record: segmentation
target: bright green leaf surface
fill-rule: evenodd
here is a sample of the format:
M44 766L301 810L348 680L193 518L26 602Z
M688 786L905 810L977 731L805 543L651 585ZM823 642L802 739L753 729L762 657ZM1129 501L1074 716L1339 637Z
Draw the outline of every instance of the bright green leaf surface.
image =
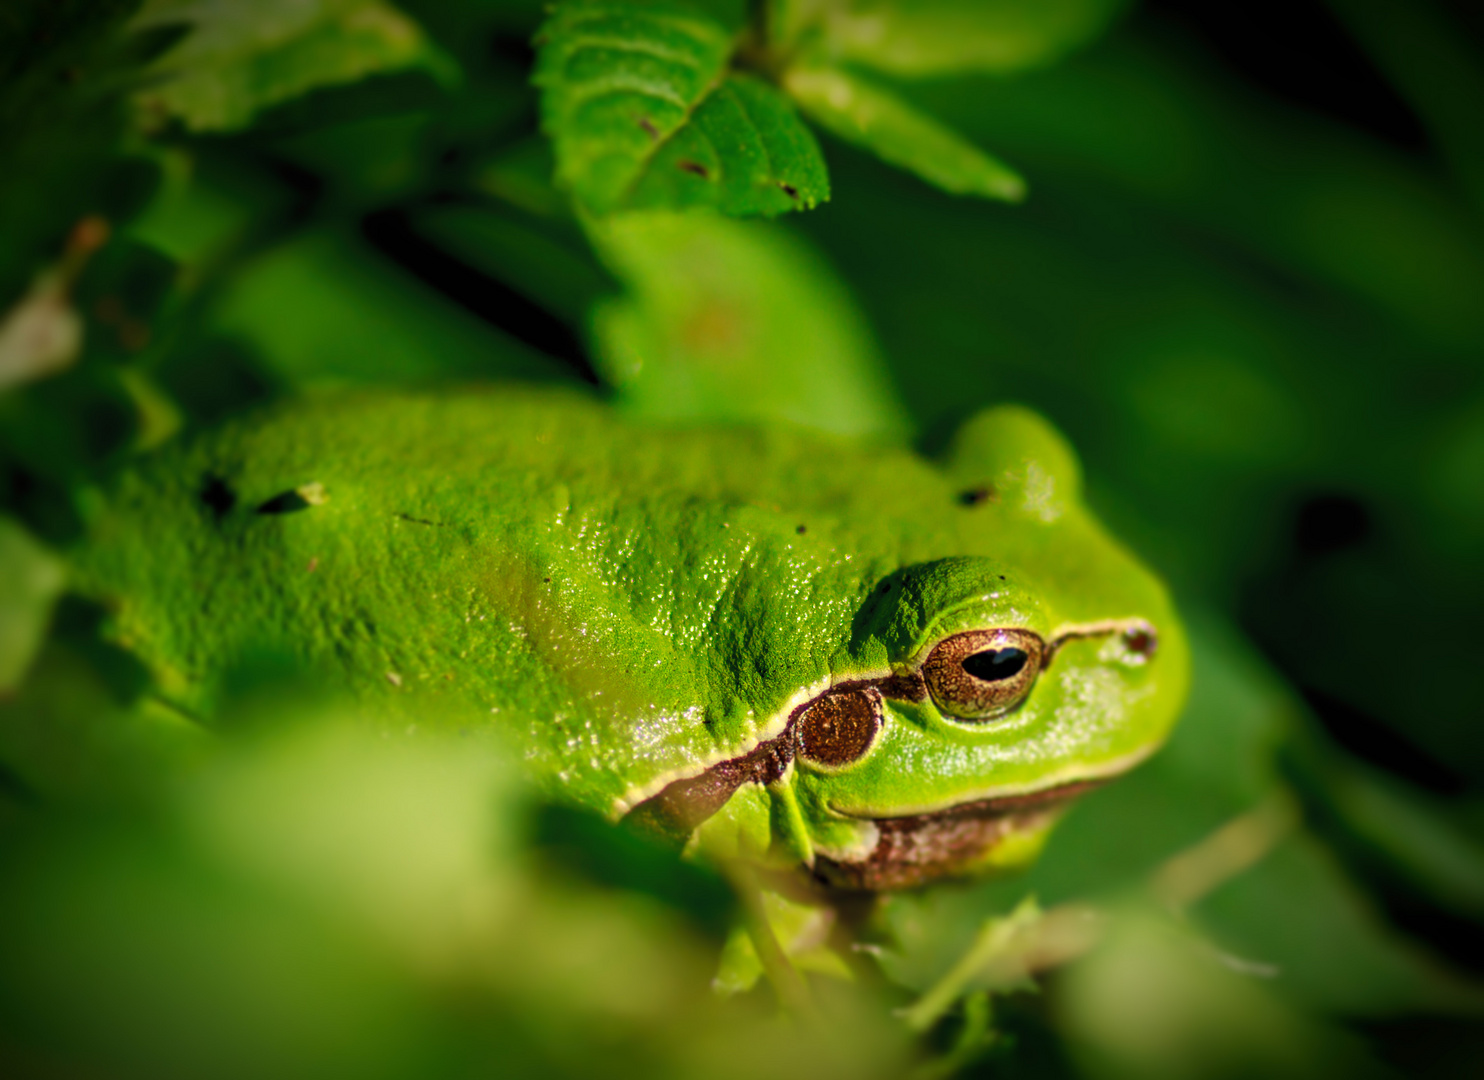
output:
M649 213L617 216L595 224L590 232L601 255L630 291L628 297L599 304L593 326L598 365L626 407L639 414L680 419L784 419L809 427L848 433L900 433L905 427L862 316L829 267L805 244L776 226L731 221L714 215Z
M1025 195L1025 182L1008 167L983 152L955 132L895 96L841 70L821 67L792 69L785 75L784 86L810 117L838 136L868 149L890 163L912 171L926 181L950 192L1017 201Z
M826 56L862 64L903 77L934 76L970 72L1012 73L1051 62L1100 34L1126 4L1126 0L849 0L828 6L822 18L820 48Z
M816 144L783 95L757 78L726 73L732 38L717 22L679 6L593 2L562 5L542 29L535 81L543 90L543 126L555 143L558 179L590 210L601 213L623 208L672 208L707 205L735 215L770 214L814 206L828 197L827 175Z
M208 5L187 0L153 0L139 16L139 27L190 24L191 32L155 66L159 84L140 93L140 104L146 115L178 118L192 131L224 131L245 128L259 111L320 87L352 82L374 73L421 68L446 81L457 77L452 62L427 39L418 25L390 4L360 0L219 0Z
M0 517L0 692L13 690L29 665L44 635L52 605L62 588L65 576L61 563L33 540L26 532L9 519Z

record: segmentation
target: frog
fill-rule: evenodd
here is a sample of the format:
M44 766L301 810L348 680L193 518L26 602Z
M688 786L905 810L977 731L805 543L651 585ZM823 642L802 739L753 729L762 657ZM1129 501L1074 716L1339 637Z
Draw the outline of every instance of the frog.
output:
M1026 865L1076 798L1145 761L1168 737L1185 697L1190 662L1184 632L1166 587L1099 523L1083 500L1080 464L1063 436L1030 408L1005 404L975 412L934 459L889 440L860 439L778 423L730 424L641 421L573 388L502 384L438 390L344 390L285 401L165 448L125 468L89 512L88 537L73 554L75 587L105 609L107 637L144 664L155 700L208 727L221 707L223 681L244 651L272 641L368 707L498 730L548 797L672 843L694 856L801 871L831 890L873 893Z

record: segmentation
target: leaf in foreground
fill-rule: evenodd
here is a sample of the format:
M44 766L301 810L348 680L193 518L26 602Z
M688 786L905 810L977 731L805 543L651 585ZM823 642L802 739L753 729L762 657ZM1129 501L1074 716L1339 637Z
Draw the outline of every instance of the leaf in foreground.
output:
M53 605L64 584L65 573L61 563L32 539L24 530L8 519L0 517L0 691L12 690L19 683L43 638Z
M1026 184L1018 174L930 116L920 112L892 94L835 68L809 67L790 70L784 77L785 88L810 117L839 137L870 150L884 160L912 172L928 182L950 192L1013 201L1024 198Z
M681 6L588 2L562 5L541 30L535 82L542 90L543 127L555 144L558 180L590 211L711 206L731 215L772 214L814 206L828 197L827 173L816 143L784 95L760 80L727 72L732 38L718 22Z

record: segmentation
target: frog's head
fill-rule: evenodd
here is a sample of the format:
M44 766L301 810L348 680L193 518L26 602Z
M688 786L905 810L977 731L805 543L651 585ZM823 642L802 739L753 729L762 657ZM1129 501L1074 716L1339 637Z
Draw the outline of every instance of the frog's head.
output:
M749 779L768 785L774 822L792 821L791 849L834 885L871 889L910 886L938 876L1020 864L1035 855L1057 815L1074 796L1127 770L1161 745L1183 704L1189 665L1183 632L1162 585L1106 533L1082 506L1078 462L1060 436L1032 412L1009 406L978 415L961 430L943 468L944 500L953 518L940 556L901 567L870 585L828 688L793 708L782 735L668 792L649 812L695 795L713 806Z

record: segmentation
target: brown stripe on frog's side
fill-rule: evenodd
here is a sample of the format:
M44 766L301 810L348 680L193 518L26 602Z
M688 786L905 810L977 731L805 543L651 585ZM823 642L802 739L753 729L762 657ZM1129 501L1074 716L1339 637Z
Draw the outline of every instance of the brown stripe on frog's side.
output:
M813 760L829 765L831 755L849 753L850 746L860 744L865 710L874 714L871 737L880 726L880 698L920 703L928 694L920 674L910 674L842 682L794 708L782 733L759 744L745 754L716 763L698 775L673 781L653 796L635 806L622 820L642 830L683 841L693 830L717 812L740 787L746 783L769 784L781 778L801 750ZM839 716L827 718L811 741L801 730L800 723L806 712L828 699L840 701Z
M842 764L861 756L848 748L862 746L860 731L852 727L867 706L874 711L873 737L880 724L880 700L885 699L918 703L930 697L926 681L919 671L839 683L795 707L781 733L739 756L716 763L698 775L673 781L634 808L623 819L636 827L683 843L699 825L718 812L744 783L767 785L782 778L797 755L823 765ZM878 843L864 859L850 862L819 855L812 869L815 877L829 887L847 890L876 890L911 887L939 877L970 873L1005 837L1049 825L1075 798L1126 770L1135 762L1129 759L1100 777L1071 781L1039 791L981 799L925 813L870 819L878 830ZM1061 626L1049 637L1039 670L1049 668L1059 648L1068 642L1121 635L1130 663L1145 663L1158 651L1158 636L1152 624L1138 618ZM839 706L800 725L807 712L832 698Z

